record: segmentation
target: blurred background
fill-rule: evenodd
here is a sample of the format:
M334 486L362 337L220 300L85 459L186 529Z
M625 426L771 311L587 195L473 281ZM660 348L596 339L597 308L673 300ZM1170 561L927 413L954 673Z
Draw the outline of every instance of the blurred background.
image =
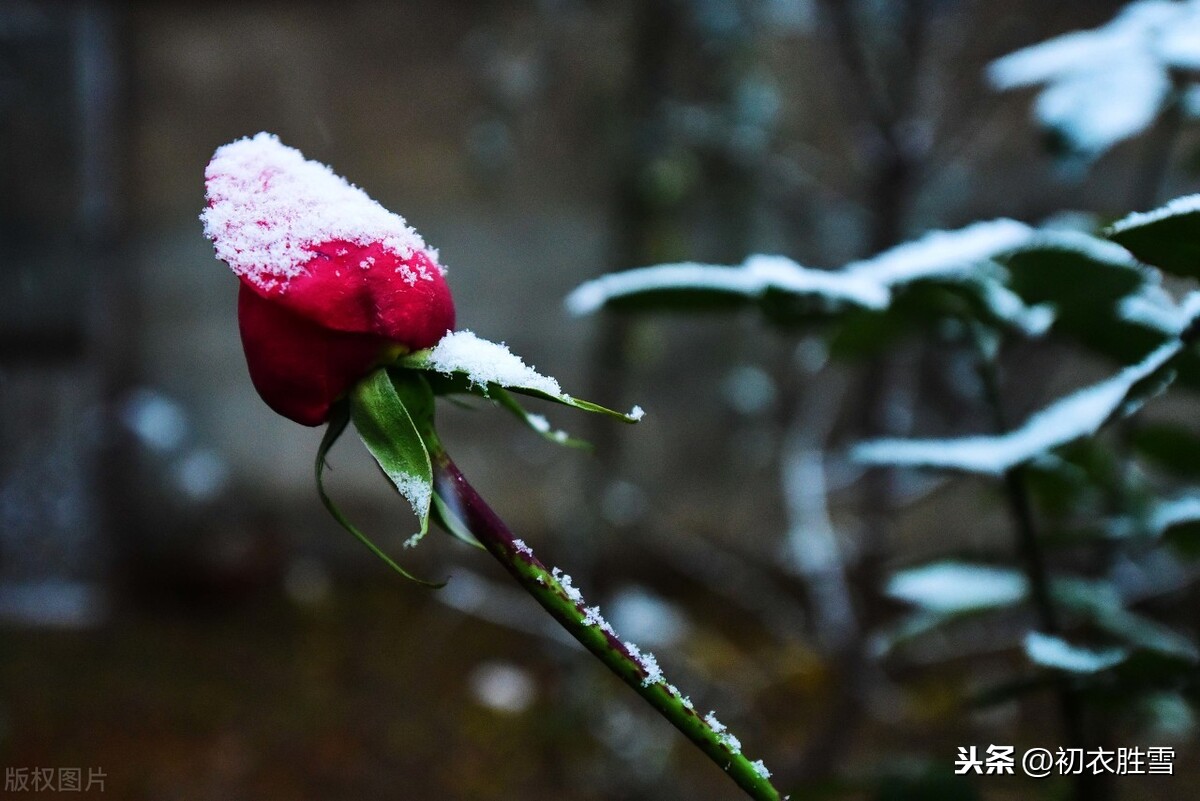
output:
M864 473L845 459L845 446L868 435L912 432L917 399L929 406L924 433L979 430L959 410L954 379L914 346L868 368L829 363L821 340L766 328L756 315L569 317L561 301L580 282L612 270L683 259L735 265L750 252L784 253L810 266L834 268L930 230L1004 215L1034 223L1069 209L1113 217L1196 188L1196 133L1179 119L1086 157L1054 150L1030 121L1030 93L997 93L984 78L989 61L1050 36L1107 22L1121 4L1096 0L759 0L125 3L8 0L0 5L0 704L0 766L104 768L106 797L137 799L737 799L737 788L554 627L488 558L440 535L402 552L415 523L351 436L334 449L329 487L345 511L417 575L450 582L438 592L400 581L326 517L313 490L312 461L320 434L271 414L249 385L235 323L236 280L200 233L204 167L217 145L264 130L326 163L413 224L443 256L463 327L509 346L572 393L615 408L646 407L646 421L633 428L546 408L553 422L597 444L592 454L554 448L498 410L443 407L440 426L449 451L513 529L603 607L617 629L652 651L697 706L713 709L799 798L1031 798L1061 792L1052 780L951 775L958 745L1053 746L1054 704L1038 693L977 707L965 700L1015 664L1013 621L889 661L872 656L871 635L903 608L877 591L884 571L944 553L1011 551L999 504L982 484ZM1177 747L1176 775L1119 778L1119 798L1186 798L1197 774L1190 711L1166 700L1112 742ZM1051 348L1020 355L1017 420L1068 383Z

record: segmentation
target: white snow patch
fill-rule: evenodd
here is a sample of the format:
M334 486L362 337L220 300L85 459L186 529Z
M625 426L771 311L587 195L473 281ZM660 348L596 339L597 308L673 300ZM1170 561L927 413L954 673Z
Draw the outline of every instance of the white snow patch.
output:
M1111 648L1096 650L1074 645L1058 637L1036 632L1029 632L1024 639L1024 648L1029 659L1035 664L1074 673L1087 674L1099 672L1121 663L1129 656L1128 651L1120 648Z
M844 271L862 280L889 287L926 278L967 272L975 265L1023 245L1034 236L1034 231L1027 225L1014 220L1002 218L996 220L977 222L957 230L945 231L931 231L914 241L897 246L868 259L852 263Z
M411 505L415 514L422 520L428 517L432 493L431 483L419 475L391 471L387 471L388 477L395 485L400 493ZM416 535L415 538L410 538L413 544L420 539L420 535Z
M540 433L546 433L550 431L551 426L548 420L545 416L538 414L526 414L525 417L530 426L536 431Z
M712 290L757 297L773 288L793 293L823 297L830 302L851 304L876 309L886 307L890 297L886 291L875 284L849 276L842 272L806 268L783 256L757 254L751 256L740 266L722 266L693 263L668 264L611 273L582 284L567 296L565 303L569 311L577 317L593 313L615 298L659 290Z
M1200 495L1193 494L1162 501L1155 505L1150 515L1149 525L1151 530L1156 534L1162 534L1172 527L1180 524L1200 521Z
M900 571L892 576L886 587L886 595L910 603L929 611L942 614L950 614L1008 605L1022 600L1028 592L1028 583L1024 576L1014 570L982 565L953 562L941 562Z
M921 466L997 475L1076 439L1094 434L1113 414L1119 411L1134 384L1153 373L1181 349L1181 343L1174 341L1161 346L1142 362L1127 368L1107 380L1083 389L1063 398L1031 416L1023 426L1003 435L921 440L882 439L863 443L854 448L852 457L861 462L899 466Z
M534 390L559 398L567 398L556 380L540 374L528 366L505 345L480 338L468 330L447 333L430 352L426 362L429 367L444 374L463 373L474 384L484 386L493 383L504 387Z
M229 264L233 271L264 291L286 288L289 280L305 272L315 246L341 239L362 246L377 244L402 259L421 249L436 263L436 253L427 249L421 237L398 215L386 209L322 163L306 160L299 150L283 145L275 135L264 132L219 147L205 170L207 207L201 214L205 236L213 242L217 257ZM369 269L372 265L366 262L359 266Z
M1075 252L1088 258L1115 267L1144 272L1143 266L1128 250L1116 243L1084 232L1065 229L1039 230L1028 244L1028 249L1042 249L1051 248Z
M1138 212L1132 213L1112 224L1107 233L1111 234L1117 234L1130 229L1145 226L1172 217L1195 213L1200 211L1200 193L1176 198L1159 208L1146 212Z
M754 771L760 778L769 779L772 774L770 770L765 765L761 759L751 762L751 766Z
M645 415L644 409L638 405L635 405L630 411L627 416L634 421L641 421Z
M1121 140L1146 130L1161 110L1171 88L1170 69L1200 67L1200 3L1167 0L1142 0L1129 4L1107 24L1093 30L1076 31L1021 49L991 63L987 74L994 88L1004 90L1040 84L1046 86L1035 102L1034 113L1040 123L1063 133L1083 154L1096 155Z
M533 550L521 539L515 539L513 542L514 547L517 552L529 557L533 557Z

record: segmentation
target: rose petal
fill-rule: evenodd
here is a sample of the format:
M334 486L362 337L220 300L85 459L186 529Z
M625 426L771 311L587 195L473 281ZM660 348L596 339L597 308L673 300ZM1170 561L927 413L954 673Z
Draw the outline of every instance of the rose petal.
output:
M238 316L242 340L251 379L260 396L274 411L300 424L311 426L319 425L327 419L331 405L384 356L390 344L387 339L378 335L333 331L316 324L259 295L243 283L239 293Z

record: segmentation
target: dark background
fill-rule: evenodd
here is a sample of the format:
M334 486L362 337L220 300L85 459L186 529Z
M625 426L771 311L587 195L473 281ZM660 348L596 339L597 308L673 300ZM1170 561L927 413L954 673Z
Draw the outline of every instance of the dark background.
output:
M982 78L987 62L1016 48L1110 18L1118 3L723 0L157 4L10 0L0 7L0 651L0 766L104 768L108 798L736 799L737 789L597 665L558 636L489 559L434 532L415 553L400 550L414 523L352 437L335 448L330 488L347 511L418 575L451 580L437 593L392 576L323 514L311 482L319 434L271 414L249 385L235 326L236 280L200 233L204 167L216 146L263 129L329 165L415 225L448 266L461 326L511 347L574 394L620 409L641 403L648 417L634 429L549 408L553 422L598 443L595 455L553 448L497 410L443 410L441 432L456 460L517 533L603 605L617 628L657 652L669 676L703 708L714 708L787 787L822 788L834 797L1022 798L1056 792L1054 783L998 776L958 785L948 775L959 744L1056 745L1049 697L969 709L964 696L1020 662L1010 631L981 630L978 647L897 665L842 661L842 647L897 611L870 592L881 569L949 552L1009 548L994 497L974 482L902 488L882 499L843 458L846 443L901 427L917 396L941 410L943 430L978 430L954 416L952 392L928 385L920 350L904 350L881 371L826 367L818 341L768 330L753 316L569 318L561 300L579 282L611 270L681 259L737 264L748 252L783 252L810 266L835 267L925 231L1004 215L1035 222L1066 208L1114 216L1196 188L1187 163L1197 139L1185 130L1161 180L1145 186L1155 131L1085 165L1054 160L1029 120L1029 93L994 94ZM789 430L808 435L825 488L834 553L802 558L780 501L779 455ZM1184 798L1197 753L1187 727L1124 733L1131 745L1176 744L1178 776L1121 779L1121 798ZM1043 350L1022 359L1020 415L1079 378ZM851 607L838 618L812 600L827 567ZM901 397L877 417L880 386ZM935 776L916 796L886 795Z

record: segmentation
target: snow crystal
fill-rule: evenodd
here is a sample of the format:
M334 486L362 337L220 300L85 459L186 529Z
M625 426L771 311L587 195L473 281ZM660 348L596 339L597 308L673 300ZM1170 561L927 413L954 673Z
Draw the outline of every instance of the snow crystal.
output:
M664 681L664 675L654 655L650 652L644 652L636 645L626 640L625 646L632 659L639 664L646 674L642 681L642 686L646 687Z
M462 372L473 384L485 386L491 382L504 387L534 390L559 398L567 398L556 380L540 374L528 366L505 345L482 339L468 330L448 332L431 351L426 362L431 369L447 374Z
M583 597L581 592L573 586L571 575L565 573L559 568L556 567L552 569L552 576L558 581L567 597L574 603L579 604L583 602Z
M1095 673L1117 665L1128 657L1128 651L1120 648L1109 648L1101 650L1094 650L1074 645L1060 638L1036 632L1031 632L1025 636L1024 647L1027 655L1032 662L1039 665L1075 673Z
M521 539L517 539L512 542L514 547L517 552L529 557L533 557L533 550Z
M1181 343L1174 341L1161 346L1142 362L1124 369L1113 377L1063 398L1031 416L1023 426L1005 434L937 440L913 440L883 439L860 444L853 451L854 458L862 462L900 466L923 466L999 475L1054 448L1096 432L1106 420L1120 409L1133 385L1150 375L1180 351Z
M419 235L400 216L385 209L364 192L319 162L306 160L299 150L283 145L276 136L265 132L218 147L205 172L208 206L201 215L205 234L213 243L217 257L229 264L236 273L264 291L285 287L291 279L305 272L315 246L340 239L361 246L375 244L403 259L421 249L434 258ZM372 265L366 261L359 265L368 270Z
M752 255L740 266L721 266L693 263L668 264L611 273L580 285L564 300L568 310L577 317L593 313L615 298L658 290L712 290L757 297L773 288L793 293L820 296L832 301L879 309L887 305L890 296L885 290L872 283L838 272L806 268L783 256Z
M886 594L893 598L911 603L929 611L942 614L951 614L1012 604L1024 598L1028 588L1028 581L1018 571L982 565L952 562L940 562L901 571L892 576L886 587Z
M892 286L930 277L966 272L975 265L1025 244L1034 236L1034 231L1028 225L1009 219L1002 218L972 224L960 229L949 231L930 231L917 240L894 247L868 259L850 264L845 268L846 272L858 278L887 286Z
M591 607L585 607L582 623L586 626L595 626L611 636L616 637L616 632L604 617L598 605Z
M1137 212L1130 214L1114 223L1108 230L1109 235L1117 234L1130 229L1145 226L1169 218L1194 213L1200 211L1200 193L1177 198L1159 208L1146 212Z
M712 710L705 715L704 720L707 725L718 735L719 742L730 750L734 754L739 754L741 751L741 744L738 738L731 733L726 726L719 721Z
M635 405L630 411L627 416L634 421L639 421L643 419L645 415L644 409L638 405Z
M537 414L526 414L525 417L530 426L536 431L540 433L545 433L549 432L551 427L549 421L545 416Z
M765 765L761 759L754 761L751 765L753 770L760 778L767 779L772 775L770 770Z

